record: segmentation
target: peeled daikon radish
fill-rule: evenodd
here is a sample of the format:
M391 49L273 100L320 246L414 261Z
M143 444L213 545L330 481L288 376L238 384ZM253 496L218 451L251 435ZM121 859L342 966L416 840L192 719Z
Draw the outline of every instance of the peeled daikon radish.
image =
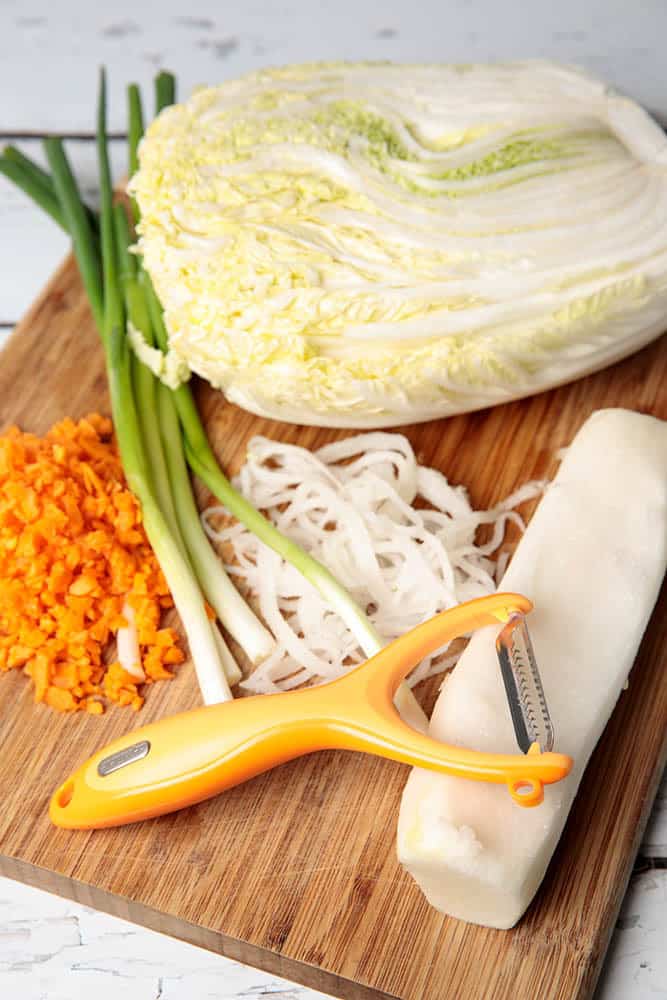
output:
M518 546L499 589L523 593L535 603L528 623L556 734L555 749L574 757L574 769L564 781L545 787L544 803L531 809L515 804L505 786L469 781L414 769L404 790L398 828L398 855L434 907L455 918L498 928L513 927L533 898L556 846L588 760L626 682L667 567L667 422L622 409L598 410L580 429ZM476 632L442 689L431 720L430 733L437 739L485 751L518 752L495 650L496 627Z

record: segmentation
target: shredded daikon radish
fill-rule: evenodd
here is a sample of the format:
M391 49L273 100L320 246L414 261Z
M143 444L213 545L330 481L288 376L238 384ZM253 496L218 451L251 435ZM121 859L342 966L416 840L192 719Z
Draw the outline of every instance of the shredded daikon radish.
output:
M362 606L380 634L390 641L438 612L495 590L498 569L491 556L502 543L508 523L526 527L515 507L540 495L546 483L531 481L489 511L474 511L464 487L451 485L440 471L419 465L409 442L404 435L375 432L351 437L314 451L260 437L251 439L247 460L234 483L256 508L265 510L278 529L323 563ZM275 649L241 685L250 692L268 693L338 677L365 658L352 633L299 572L240 525L220 526L227 513L223 507L211 506L202 513L202 522L209 537L233 553L233 563L226 567L258 601L261 614L278 641ZM407 679L411 685L452 666L458 656L444 647L419 665ZM483 525L492 525L491 535L484 544L476 544L477 529ZM414 507L418 497L429 507Z

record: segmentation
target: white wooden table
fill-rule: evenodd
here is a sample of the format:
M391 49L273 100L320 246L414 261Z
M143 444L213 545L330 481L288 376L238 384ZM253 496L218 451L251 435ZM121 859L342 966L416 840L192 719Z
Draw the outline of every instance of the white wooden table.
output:
M79 175L94 190L95 168L92 125L97 66L106 63L111 77L110 126L119 136L112 149L117 176L124 172L124 86L132 79L147 87L159 67L177 72L182 93L198 83L215 82L267 64L318 59L394 59L402 61L476 61L541 55L587 65L641 101L667 123L667 63L663 55L667 29L667 4L662 0L558 0L503 0L341 0L318 4L310 0L163 1L117 0L105 7L82 0L0 0L0 142L13 141L41 160L41 137L50 131L70 136L69 150ZM0 997L16 1000L71 1000L82 995L128 1000L227 1000L258 997L313 1000L317 994L239 965L221 957L0 878ZM663 782L598 987L597 1000L648 1000L667 996L667 785ZM9 332L66 251L65 237L0 177L0 342Z

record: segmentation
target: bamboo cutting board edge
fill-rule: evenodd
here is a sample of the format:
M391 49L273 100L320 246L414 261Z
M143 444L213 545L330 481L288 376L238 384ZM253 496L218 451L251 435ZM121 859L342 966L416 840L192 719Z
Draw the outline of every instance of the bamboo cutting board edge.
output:
M561 871L577 868L573 850L581 840L576 824L599 814L577 799L559 848L535 903L514 932L489 932L440 917L427 907L415 886L395 863L395 810L377 796L378 781L395 804L407 771L372 761L306 760L251 784L238 794L228 793L225 812L215 805L187 811L194 833L182 822L146 827L119 840L85 835L65 850L58 832L44 826L43 809L54 779L33 800L20 791L0 819L0 870L7 875L350 1000L408 997L412 1000L442 1000L443 976L457 988L456 1000L482 995L451 949L481 961L490 951L488 974L494 1000L512 996L525 984L522 964L532 959L534 976L557 975L540 988L544 998L585 1000L594 987L655 792L667 747L645 746L627 798L608 809L609 839L594 830L605 900L594 929L587 925L589 906L551 926L549 907L563 906L570 896ZM272 871L279 853L263 858L258 887L279 881L271 896L277 928L257 910L258 929L229 907L231 917L218 915L204 892L198 895L200 923L192 919L195 905L178 893L151 906L160 893L141 876L172 827L205 856L207 839L199 828L208 822L215 832L235 815L250 817L259 849L272 822L262 827L261 812L286 808L285 787L307 810L319 794L331 812L346 806L331 774L335 770L352 783L368 782L368 801L376 801L389 831L372 818L356 817L343 832L338 861L330 876L342 899L335 916L346 925L323 936L311 925L318 915L311 901L301 905L300 894L307 896L318 869ZM597 376L520 403L404 429L426 461L444 449L447 463L437 462L454 482L468 482L476 505L490 503L524 478L514 440L532 420L530 474L543 476L571 431L563 410L579 408L585 417L595 394L599 405L625 405L667 413L667 397L659 392L660 368L667 379L667 339ZM0 361L0 425L16 419L28 429L42 433L55 418L108 408L101 356L74 266L68 257L10 339ZM21 751L21 721L47 733L59 727L73 764L89 753L91 733L99 742L101 729L91 729L90 720L62 719L30 703L22 677L0 677L18 696L5 699L4 723L10 751ZM227 454L232 431L241 443L253 428L312 447L314 442L353 434L263 422L221 402L219 394L203 390L203 409L214 442L222 445L224 465L239 459ZM667 599L664 590L640 653L639 690L646 688L647 715L659 721L661 704L667 706L667 685L657 676L658 634ZM173 683L154 688L139 723L197 702L185 670ZM608 748L624 742L622 720L636 709L632 681L630 697L622 698L586 774L606 776ZM423 931L397 969L389 968L403 910ZM103 742L135 725L135 719L115 710L106 717ZM122 849L144 841L147 858L140 855L129 876L122 869ZM210 870L179 858L181 876ZM45 773L54 766L47 747L37 754ZM613 793L602 780L595 794L605 803ZM501 457L506 460L492 481L485 470ZM99 865L88 857L96 842L108 845L99 855ZM465 439L481 440L486 450L472 446L465 455ZM619 816L624 840L614 839L614 823ZM297 940L299 934L313 938L308 949ZM404 963L423 964L417 977ZM347 847L355 855L350 862L343 854ZM618 762L616 777L626 774ZM22 374L31 369L32 383Z
M58 873L20 860L0 855L0 875L29 886L92 908L157 932L186 942L243 964L257 968L269 974L290 979L315 990L351 1000L401 1000L394 994L381 992L304 962L284 961L281 955L253 945L240 939L218 934L210 929L182 920L126 897L103 890L89 883L71 879Z

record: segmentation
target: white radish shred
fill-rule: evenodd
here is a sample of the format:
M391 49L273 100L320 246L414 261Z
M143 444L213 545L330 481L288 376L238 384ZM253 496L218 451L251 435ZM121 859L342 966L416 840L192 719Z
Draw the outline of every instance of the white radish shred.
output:
M442 472L419 465L405 435L374 432L354 436L314 451L256 436L250 442L247 460L234 483L255 508L264 510L279 530L326 566L366 611L377 630L388 642L440 611L493 591L507 560L496 566L491 556L502 543L508 523L525 526L515 507L540 495L546 483L531 481L489 511L474 511L464 487L450 485ZM246 691L268 693L338 677L365 658L352 633L299 572L240 525L218 526L227 513L224 507L211 506L202 513L203 528L213 541L230 547L234 562L227 567L259 601L260 612L278 641L275 649L242 684ZM431 675L453 666L458 656L444 647L419 665L408 678L411 686ZM478 527L492 524L491 538L484 544L475 543ZM418 496L428 507L414 507Z
M116 636L118 661L125 671L138 680L142 682L146 679L142 664L134 610L127 600L123 603L122 616L128 624L118 629Z

